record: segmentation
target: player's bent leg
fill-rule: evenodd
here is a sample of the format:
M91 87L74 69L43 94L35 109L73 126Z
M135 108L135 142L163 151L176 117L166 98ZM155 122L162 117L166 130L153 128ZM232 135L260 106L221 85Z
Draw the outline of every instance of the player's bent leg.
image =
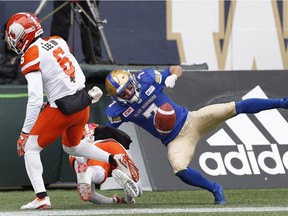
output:
M203 176L201 173L196 170L190 168L188 165L193 156L196 144L192 144L197 142L197 139L193 140L193 136L191 137L187 137L179 135L173 141L169 143L168 148L168 159L171 166L175 175L181 179L184 183L204 189L205 189L214 194L215 204L226 204L226 199L224 195L223 190L224 189L220 190L220 185L216 183L211 181Z
M177 172L176 175L177 176L185 183L194 186L199 187L203 189L205 189L209 191L213 194L214 198L214 203L217 204L224 204L226 203L226 199L224 193L224 191L221 185L215 182L213 182L201 175L201 173L196 170L192 169L188 167L187 169Z
M127 194L131 197L135 197L139 196L139 189L136 183L126 174L122 171L118 169L114 169L112 172L112 176L117 183L124 189L126 194Z
M100 160L107 163L109 162L108 159L110 155L110 154L94 145L91 145L91 143L86 143L86 142L82 140L77 146L69 147L65 145L62 145L63 149L67 154L75 156L88 158L96 160Z
M278 108L288 109L288 97L284 97L286 98L278 99L273 99L255 98L251 98L243 100L238 101L236 102L236 106L237 114L244 113L257 113L264 110L268 110Z
M89 201L95 204L115 204L117 200L114 199L112 195L112 197L107 197L96 192L95 185L96 184L92 184L92 196L90 200Z
M117 167L115 167L123 172L135 182L138 182L140 177L138 168L136 166L132 160L128 155L124 154L116 154L115 156L114 154L114 159L117 163Z
M196 111L192 111L192 121L190 125L195 130L199 133L200 137L201 137L215 128L225 121L231 118L236 115L236 111L235 102L231 102L227 103L215 104L207 106L206 106Z

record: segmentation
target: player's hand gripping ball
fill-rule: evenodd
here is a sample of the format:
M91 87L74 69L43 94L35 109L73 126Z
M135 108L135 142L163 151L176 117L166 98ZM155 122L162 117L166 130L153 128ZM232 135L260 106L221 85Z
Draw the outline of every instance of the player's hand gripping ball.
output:
M176 121L176 116L175 111L172 106L168 103L164 103L158 108L156 113L154 117L154 123L157 130L160 134L164 136L170 133L174 126Z

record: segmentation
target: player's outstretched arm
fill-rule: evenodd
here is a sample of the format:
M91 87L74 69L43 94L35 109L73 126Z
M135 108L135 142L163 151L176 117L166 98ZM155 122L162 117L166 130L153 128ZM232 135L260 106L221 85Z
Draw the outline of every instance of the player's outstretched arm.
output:
M175 81L176 83L177 78L181 76L183 72L182 67L178 65L173 66L175 65L169 67L169 71L171 75L166 78L165 82L165 86L169 88L173 88L175 85Z
M170 65L169 71L171 75L175 74L177 77L177 78L181 76L182 76L183 70L181 66L179 65L172 65L171 67Z

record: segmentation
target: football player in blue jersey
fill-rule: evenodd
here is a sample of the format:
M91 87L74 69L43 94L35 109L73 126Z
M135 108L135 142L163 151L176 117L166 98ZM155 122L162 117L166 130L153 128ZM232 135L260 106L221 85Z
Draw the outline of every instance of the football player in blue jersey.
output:
M225 204L226 200L223 189L221 185L206 178L198 171L189 167L188 166L193 157L196 146L198 142L205 134L213 129L226 120L241 113L256 113L265 110L277 108L288 108L288 98L278 99L263 99L257 98L206 106L196 111L190 111L186 108L177 104L163 92L163 87L173 88L177 79L182 75L182 67L177 65L169 67L160 73L158 71L151 68L143 70L134 74L121 70L115 70L109 73L106 78L105 83L106 88L113 101L106 109L105 113L108 117L110 121L107 125L117 128L124 122L132 122L141 127L160 140L168 149L168 159L175 175L179 177L184 183L208 190L214 195L215 204ZM157 108L166 102L170 103L174 109L176 114L176 122L171 132L166 135L162 135L156 130L153 119Z

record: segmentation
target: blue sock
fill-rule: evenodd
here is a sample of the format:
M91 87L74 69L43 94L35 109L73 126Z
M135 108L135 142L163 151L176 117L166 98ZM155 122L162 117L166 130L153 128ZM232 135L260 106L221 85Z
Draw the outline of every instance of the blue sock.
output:
M250 98L252 99L248 99L236 102L236 110L237 114L244 113L257 113L261 111L266 110L277 108L286 108L287 106L287 100L281 99L266 99L254 98Z
M177 176L185 183L194 186L199 187L203 189L207 189L208 191L212 192L219 188L220 184L219 186L217 183L211 181L203 176L197 171L188 167L187 169L177 172L176 175Z

